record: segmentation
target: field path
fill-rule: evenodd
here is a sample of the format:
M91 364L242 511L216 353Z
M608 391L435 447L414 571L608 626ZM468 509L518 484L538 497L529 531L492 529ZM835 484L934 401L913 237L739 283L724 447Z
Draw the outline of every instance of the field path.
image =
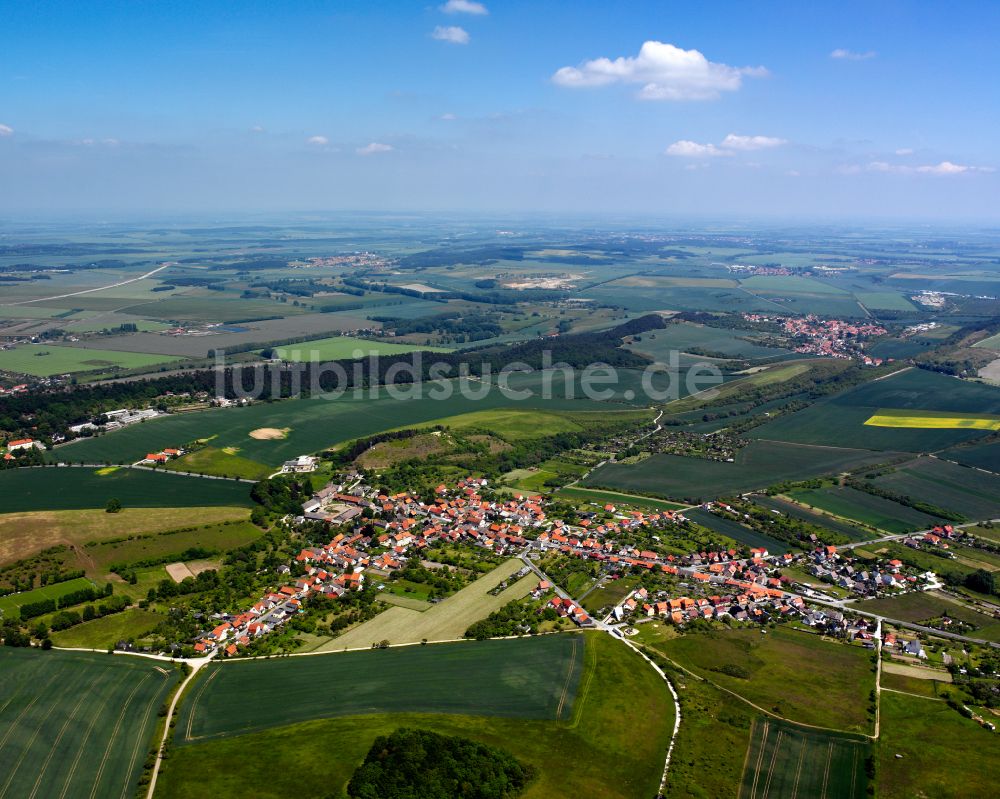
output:
M557 719L561 719L567 696L571 686L572 678L575 668L575 664L578 647L578 637L574 637L572 644L572 653L567 671L566 678L559 700L555 714Z
M148 790L146 795L147 799L153 799L159 771L162 763L164 752L171 729L171 722L174 716L178 702L188 686L196 676L199 670L209 663L218 652L217 648L213 653L202 659L185 661L191 668L191 672L175 691L164 720L164 731L158 749L151 774Z

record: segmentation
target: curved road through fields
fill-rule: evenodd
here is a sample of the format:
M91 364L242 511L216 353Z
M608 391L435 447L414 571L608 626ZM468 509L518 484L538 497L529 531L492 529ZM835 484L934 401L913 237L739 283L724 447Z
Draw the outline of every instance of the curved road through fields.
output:
M9 303L4 303L1 305L14 306L66 298L105 290L122 286L148 278L168 268L175 264L171 263L166 263L138 277L103 286L57 295Z

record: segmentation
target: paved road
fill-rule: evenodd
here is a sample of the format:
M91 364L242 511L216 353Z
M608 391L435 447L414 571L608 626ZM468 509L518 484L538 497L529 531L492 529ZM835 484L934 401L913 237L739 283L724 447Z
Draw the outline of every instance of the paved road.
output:
M26 300L10 303L3 303L3 305L14 306L65 298L96 292L122 286L148 278L174 265L173 263L166 263L138 277L103 286L64 294Z

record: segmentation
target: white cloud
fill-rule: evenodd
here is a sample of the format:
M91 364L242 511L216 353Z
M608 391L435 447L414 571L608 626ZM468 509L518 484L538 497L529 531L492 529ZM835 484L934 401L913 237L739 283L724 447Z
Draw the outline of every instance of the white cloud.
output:
M690 158L711 157L726 157L734 155L732 151L721 149L712 144L703 144L688 140L680 140L668 146L665 151L665 154L678 157Z
M475 15L486 15L489 13L486 7L481 3L470 0L449 0L439 8L445 14L454 14L461 13Z
M5 124L0 123L0 137L8 137L13 135L14 131L11 127Z
M897 156L906 156L914 154L914 149L910 148L900 148L894 151Z
M787 140L775 137L761 136L745 136L730 133L726 136L722 143L722 147L732 150L749 151L767 149L781 146L787 143Z
M324 146L328 144L329 140L326 136L320 135L315 135L307 138L307 143L313 145Z
M436 26L431 35L434 39L455 44L467 44L470 39L468 32L458 26Z
M390 145L377 142L372 142L362 147L358 148L356 151L359 155L366 156L392 151L394 148Z
M440 115L439 119L445 121L453 121L457 119L457 116L453 113L445 113Z
M727 135L719 146L709 143L704 144L688 140L680 140L667 147L665 154L674 156L691 158L708 157L730 157L735 155L739 152L747 152L772 148L786 144L787 140L775 137L759 136L746 136L731 133ZM752 166L760 166L758 163Z
M73 143L81 146L92 147L100 146L113 147L119 146L121 142L115 138L93 139L95 138L85 138Z
M841 60L860 61L867 60L877 57L876 51L867 51L861 52L843 48L837 48L830 53L830 57L834 59Z
M584 62L578 67L561 67L551 78L557 85L574 88L603 86L620 83L627 84L642 84L637 97L646 100L704 100L715 99L724 91L736 91L741 87L743 77L761 77L769 74L764 67L735 67L710 61L698 50L685 50L668 43L651 40L644 42L637 56L612 59L604 57Z
M900 174L924 174L942 176L946 176L977 172L984 173L990 173L995 171L994 167L975 166L958 164L948 161L943 161L937 164L913 166L891 164L883 161L876 161L868 163L867 171Z
M250 128L250 132L258 134L266 132L265 131L264 127L260 125L255 125Z

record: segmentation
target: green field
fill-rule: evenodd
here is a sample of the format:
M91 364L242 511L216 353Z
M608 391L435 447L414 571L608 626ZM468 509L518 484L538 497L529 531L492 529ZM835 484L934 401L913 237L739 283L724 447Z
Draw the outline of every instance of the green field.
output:
M861 799L867 795L867 780L864 765L870 746L862 740L822 732L770 719L758 719L754 725L738 799L794 799L799 796L814 799Z
M111 797L131 799L134 795L160 707L179 678L178 669L142 658L52 651L46 652L5 648L0 651L0 739L0 796L41 798L48 797Z
M955 461L961 464L994 472L1000 473L1000 443L996 442L989 443L976 443L950 448L939 453L940 457Z
M855 296L865 307L883 310L914 311L916 307L901 294L889 291L856 291Z
M305 361L315 361L319 362L335 360L366 358L373 354L382 355L392 355L417 351L448 352L445 348L426 346L417 346L380 340L369 340L343 336L338 336L307 341L275 349L274 356L286 361L300 362Z
M922 796L938 799L963 799L992 796L996 794L996 776L1000 771L1000 747L996 743L996 736L973 721L962 717L943 702L891 693L883 693L881 700L881 737L877 746L877 795L886 799L910 799Z
M238 454L209 446L205 446L168 462L163 468L170 471L190 472L255 480L263 479L273 473L274 468L243 457Z
M935 458L923 457L899 466L893 471L877 478L874 483L895 493L906 495L948 510L956 511L973 520L985 520L1000 516L1000 476L961 466Z
M110 498L118 498L125 507L231 506L250 505L248 484L230 481L211 480L143 470L119 469L106 474L99 474L99 470L84 468L23 468L0 471L0 492L5 497L3 510L9 513L42 510L59 510L103 508Z
M973 347L988 349L996 351L1000 351L1000 333L997 333L974 344Z
M240 660L208 666L184 704L177 727L177 742L186 744L211 738L224 737L319 718L386 712L471 714L512 718L570 719L583 663L584 637L575 634L542 636L505 641L468 642L313 655L278 659ZM269 686L248 704L247 685Z
M871 727L868 711L869 695L875 684L870 652L858 646L852 646L780 625L764 634L757 628L742 628L670 637L669 629L659 624L642 624L636 640L662 653L684 667L768 711L791 721L842 731L868 733ZM726 664L746 669L747 678L732 676L717 670Z
M710 327L684 322L669 325L666 329L645 332L628 346L630 350L648 355L659 362L668 363L672 352L678 351L683 352L694 348L730 357L755 358L774 358L789 354L788 350L763 346L752 340L749 331L742 331Z
M828 486L823 488L797 490L790 492L789 496L796 501L832 514L893 533L902 533L929 528L939 524L941 520L895 502L853 488L841 486Z
M586 658L575 702L563 721L483 715L473 698L483 693L487 703L509 687L464 672L457 685L470 696L470 716L447 713L412 714L395 707L389 713L331 718L179 747L173 751L158 785L158 795L166 799L213 799L219 796L251 795L260 799L286 799L289 795L343 797L345 784L365 756L374 738L403 726L425 728L442 734L459 735L508 750L520 760L536 767L538 776L518 799L647 799L657 792L673 720L673 706L663 681L635 653L609 636L594 632L586 635ZM405 659L388 686L394 693L416 668ZM288 669L301 661L328 660L317 656L271 661ZM441 647L400 649L411 656ZM321 699L332 685L324 682L313 694ZM374 661L394 650L367 653ZM517 641L488 642L500 647L521 644ZM224 763L240 763L239 768L220 768ZM548 684L552 678L547 672L541 682ZM486 664L487 673L497 666Z
M113 614L77 625L51 635L53 643L56 647L77 648L88 648L105 650L121 640L136 639L152 631L162 622L163 616L149 611L132 608L119 613Z
M445 385L456 390L450 398L439 398L437 388L425 386L423 397L403 400L393 399L381 391L378 398L348 394L338 399L305 398L168 416L124 428L109 434L72 443L51 453L52 459L95 462L134 462L152 451L201 439L210 439L210 446L220 449L235 447L240 457L273 466L300 455L389 429L413 426L472 412L514 407L525 410L563 411L567 410L596 411L628 410L629 406L578 399L507 399L498 389L491 390L481 399L462 396L454 381ZM260 428L290 429L284 438L273 440L254 439L248 434ZM541 386L539 375L526 375L520 382L511 379L511 387ZM471 388L477 392L482 386L472 382Z
M19 618L19 608L23 605L49 599L58 600L59 598L68 594L82 589L94 587L94 583L83 577L74 579L37 588L32 590L0 597L0 616L10 618Z
M880 409L889 408L912 412L946 412L952 414L1000 415L1000 388L961 380L941 374L910 367L884 379L871 381L831 397L823 399L804 410L782 416L753 430L754 438L833 446L856 447L889 451L931 452L984 436L989 431L970 429L879 427L865 424Z
M755 441L738 451L734 463L671 455L655 455L634 464L608 464L595 470L583 481L583 485L680 499L691 498L711 498L765 488L777 482L836 473L868 463L874 463L885 459L885 454L863 450L816 447L767 441Z
M9 350L0 350L0 369L13 372L42 377L78 372L110 369L115 367L128 368L146 367L180 360L170 356L92 349L85 349L45 344L25 344Z
M782 554L790 550L789 544L758 532L736 521L721 517L709 511L699 508L695 508L684 512L685 517L709 529L726 536L748 547L763 547L773 554Z
M741 285L748 289L768 294L804 294L809 295L832 294L845 294L845 291L829 282L808 277L772 275L756 275L741 280Z
M581 502L589 504L596 504L602 507L607 504L611 504L617 507L626 507L658 511L670 511L688 507L683 504L618 492L584 488L576 485L561 488L555 493L555 497L573 502Z

